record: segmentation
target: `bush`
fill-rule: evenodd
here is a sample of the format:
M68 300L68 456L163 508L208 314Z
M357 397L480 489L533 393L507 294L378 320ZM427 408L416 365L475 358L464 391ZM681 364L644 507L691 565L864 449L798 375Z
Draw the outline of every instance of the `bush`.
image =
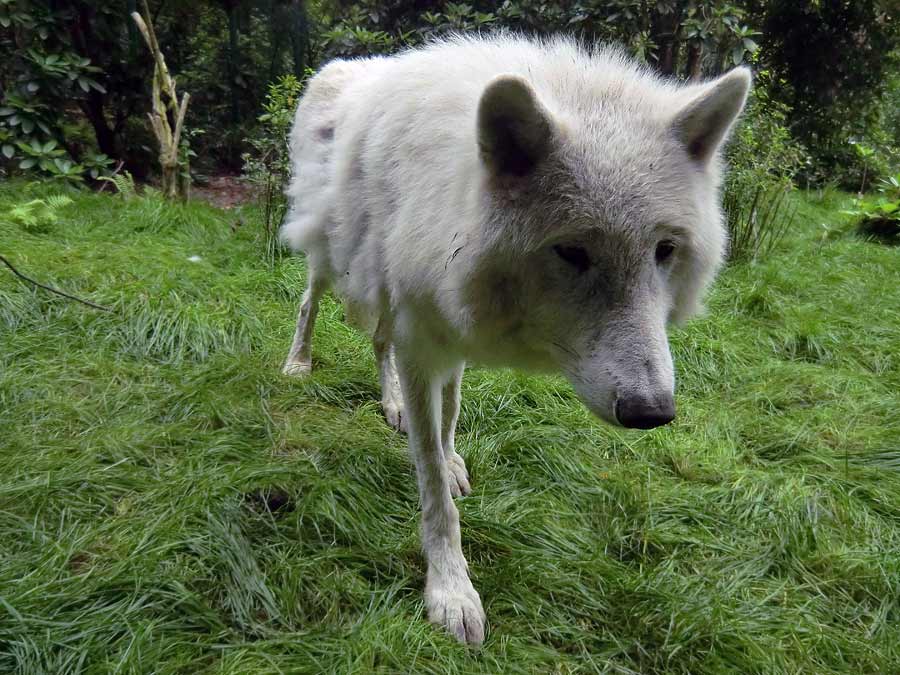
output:
M724 208L731 242L730 255L731 260L745 260L765 256L775 248L790 226L793 216L789 194L794 188L793 178L811 162L805 148L793 138L787 125L790 109L784 104L773 99L769 92L769 72L760 71L745 112L726 151L729 168L725 183Z
M294 115L303 86L313 72L308 68L302 81L291 75L285 75L269 85L268 94L263 107L265 112L258 119L260 125L255 134L245 141L253 150L243 154L243 175L256 189L263 213L263 218L266 258L273 261L277 250L277 231L285 215L287 204L284 192L291 175L289 151L289 135Z
M856 226L858 233L865 237L879 240L894 245L900 244L900 173L881 180L878 190L878 196L871 198L860 197L854 203L853 208L843 212L854 217L858 220Z
M818 0L814 2L798 2L794 0L768 0L760 4L757 21L763 32L763 58L773 73L772 92L789 106L789 126L796 137L804 142L813 155L816 171L806 176L809 181L838 180L843 187L854 189L861 183L863 164L847 140L856 139L882 152L879 127L884 93L892 73L897 72L900 42L900 23L896 19L896 3L883 0ZM886 168L884 164L874 167L870 162L868 175Z
M0 63L0 175L22 172L36 173L42 178L77 184L88 178L95 179L110 168L112 160L103 153L84 152L66 134L66 112L74 101L82 101L89 93L105 92L104 87L94 78L102 76L101 70L91 60L77 53L67 41L67 28L74 20L70 9L55 10L40 3L13 3L9 0L0 0L0 52L5 53Z
M29 201L15 204L4 214L5 218L18 225L24 230L32 234L43 233L48 231L59 222L58 211L71 204L73 200L65 195L51 195L43 199L33 199Z

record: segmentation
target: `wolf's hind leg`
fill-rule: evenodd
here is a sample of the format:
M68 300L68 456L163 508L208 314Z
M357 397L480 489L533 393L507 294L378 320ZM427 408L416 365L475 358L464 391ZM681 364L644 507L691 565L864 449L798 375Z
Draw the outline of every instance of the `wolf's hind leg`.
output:
M407 433L407 423L400 383L397 371L394 349L391 343L388 327L383 317L379 321L373 337L373 344L379 376L381 391L381 406L387 422L394 430Z
M318 308L319 302L327 287L326 281L310 265L308 277L308 285L301 302L293 343L282 371L284 375L301 377L310 373L312 368L311 351L311 341Z
M468 473L464 460L455 450L455 430L459 414L461 393L460 388L464 367L464 363L453 370L442 389L442 447L447 466L450 491L453 497L458 497L470 494L471 490Z

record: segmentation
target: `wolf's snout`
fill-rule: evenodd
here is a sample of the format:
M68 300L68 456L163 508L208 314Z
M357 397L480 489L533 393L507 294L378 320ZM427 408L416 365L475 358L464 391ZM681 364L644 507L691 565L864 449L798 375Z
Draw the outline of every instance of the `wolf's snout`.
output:
M675 416L675 406L674 397L670 394L657 395L651 398L637 394L618 397L615 404L615 417L623 427L642 429L649 429L664 425L674 420Z

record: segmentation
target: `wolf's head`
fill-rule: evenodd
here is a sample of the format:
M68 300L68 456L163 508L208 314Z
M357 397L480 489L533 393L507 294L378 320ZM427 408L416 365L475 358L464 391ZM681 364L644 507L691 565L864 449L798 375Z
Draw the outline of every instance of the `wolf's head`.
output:
M675 417L673 365L666 334L667 323L681 321L699 309L703 292L723 261L726 239L719 202L719 150L745 102L750 83L749 71L740 68L706 84L677 88L642 75L632 91L627 82L598 91L593 98L560 82L553 95L541 96L525 78L505 74L491 81L481 95L478 111L478 138L484 176L492 254L479 272L480 283L495 290L490 304L496 326L504 326L502 339L534 366L550 366L564 372L587 407L602 419L628 427L650 428L667 423Z

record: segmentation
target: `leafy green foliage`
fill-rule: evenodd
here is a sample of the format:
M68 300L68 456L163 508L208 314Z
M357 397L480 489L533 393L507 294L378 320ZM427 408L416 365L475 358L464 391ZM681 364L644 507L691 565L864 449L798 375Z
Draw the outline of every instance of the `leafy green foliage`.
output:
M766 181L755 185L743 184L733 184L730 190L725 194L724 207L729 235L729 258L733 261L744 261L753 260L770 255L784 238L793 223L795 212L790 201L790 194L793 187L790 182Z
M881 180L878 188L877 195L869 197L858 197L854 202L852 208L843 212L855 218L858 232L864 236L874 238L891 244L900 244L900 173Z
M7 211L3 217L22 227L25 231L33 233L43 233L53 228L59 221L59 211L73 202L71 198L65 195L51 195L45 198L38 198L15 204Z
M103 177L100 179L111 184L115 188L117 193L125 200L129 200L137 196L135 181L131 173L126 170L121 173Z
M637 59L657 67L665 74L718 72L732 64L740 64L759 50L754 38L759 33L745 25L746 11L736 3L722 3L711 0L669 1L648 3L637 0L613 0L609 2L548 3L538 0L506 0L502 3L442 3L425 11L419 4L395 1L387 3L364 0L348 4L344 10L322 18L327 27L321 35L325 56L353 56L392 52L402 47L419 44L432 37L448 33L508 29L541 34L561 32L576 33L589 42L606 41L626 45ZM678 59L682 38L693 46L693 59Z
M745 111L726 150L728 169L725 185L724 207L730 238L730 256L732 260L750 260L771 254L789 229L793 218L791 202L787 195L794 188L793 179L810 160L804 147L794 140L786 124L790 109L770 96L770 72L762 71L757 74L756 85L752 91Z
M44 179L65 181L71 184L79 184L88 176L96 180L111 167L112 160L105 155L95 153L85 157L83 164L74 162L58 144L56 140L52 139L41 144L35 137L28 143L19 141L14 144L19 153L12 151L7 152L5 144L3 148L4 155L10 158L20 157L18 168L22 170L39 169Z
M796 136L813 153L818 174L810 177L826 181L837 178L850 190L860 185L863 166L860 157L847 141L855 138L872 147L877 147L881 138L877 130L880 122L882 94L899 65L900 28L896 4L887 0L821 0L817 2L797 2L793 0L769 0L761 4L757 20L765 36L764 47L766 65L774 72L773 93L790 108L789 123ZM881 164L878 169L890 168Z
M847 187L888 175L900 154L896 113L900 30L887 0L796 2L735 0L621 0L548 3L543 0L472 1L439 3L408 0L375 0L300 2L279 0L201 0L189 4L150 0L156 27L180 86L193 94L187 127L207 131L192 142L195 167L205 173L240 167L270 83L289 72L301 80L306 69L333 58L390 53L447 33L512 30L541 35L567 33L591 43L620 43L634 56L664 74L687 80L716 75L738 63L753 63L773 74L768 82L772 99L788 105L786 125L807 145L816 161L802 166L804 181L822 184L835 179ZM11 57L0 61L4 116L0 116L0 172L14 173L27 158L19 145L54 141L72 164L62 177L69 181L79 169L86 179L106 170L92 156L121 161L140 182L155 164L146 116L146 82L152 64L145 57L128 13L130 2L99 3L88 0L0 0L0 47ZM864 162L847 142L851 138L877 151ZM54 156L50 162L34 162L27 171L60 173Z
M95 78L101 70L75 51L59 36L66 35L66 23L72 20L71 11L55 9L42 3L29 3L18 0L0 0L0 46L9 50L10 57L0 67L0 75L11 80L0 104L0 166L7 170L33 170L47 177L78 183L87 176L95 177L108 166L105 156L97 152L91 156L89 166L78 164L66 143L64 128L64 111L69 103L92 91L105 92L104 88Z
M284 217L287 205L284 192L291 175L289 148L289 135L300 95L307 78L314 74L308 69L302 82L292 75L284 75L271 85L264 106L264 113L257 118L261 126L246 142L253 150L243 155L244 165L243 175L256 189L261 202L265 239L266 259L273 262L277 248L277 231Z
M161 40L180 46L171 53L170 66L179 73L178 85L191 93L190 126L205 129L207 133L194 144L200 171L239 170L242 165L242 154L250 150L244 141L255 133L259 113L268 92L268 85L283 75L292 74L299 80L312 60L318 61L319 50L310 41L311 21L306 12L315 10L313 3L278 0L242 0L223 2L211 0L193 5L182 3L167 6L157 22Z

